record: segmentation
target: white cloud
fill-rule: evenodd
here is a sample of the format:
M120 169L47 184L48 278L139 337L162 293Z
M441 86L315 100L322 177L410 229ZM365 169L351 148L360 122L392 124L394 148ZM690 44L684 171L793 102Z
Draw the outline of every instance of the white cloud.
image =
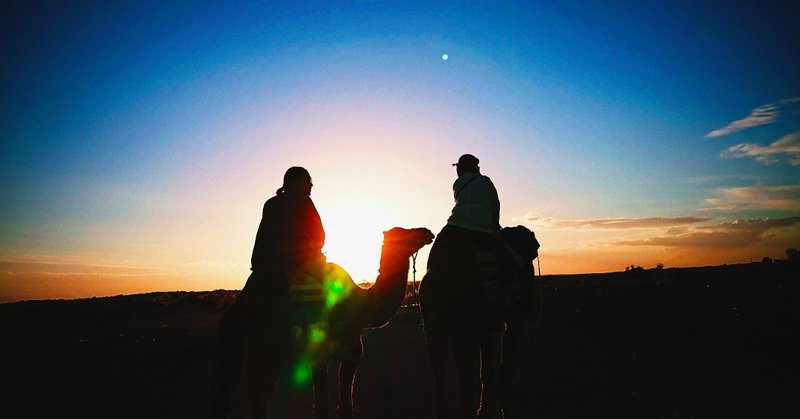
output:
M779 113L779 107L773 103L756 108L746 117L742 119L734 121L723 127L712 131L706 134L705 138L713 138L727 135L740 130L758 126L772 123L776 120Z
M722 153L722 158L738 158L751 157L764 164L771 164L779 161L778 157L785 154L790 158L789 163L794 166L800 165L800 132L795 132L784 136L778 140L766 146L753 143L746 143L738 144L729 148Z
M800 221L800 217L790 217L788 218L772 219L768 218L762 219L757 218L745 220L741 220L710 226L703 226L693 227L682 232L670 232L650 238L637 240L620 240L612 243L616 245L629 246L650 246L692 248L725 248L747 246L762 241L772 238L771 229L792 229L796 231Z
M711 218L703 217L660 217L638 218L611 218L580 220L571 220L557 219L549 217L543 217L533 214L528 214L523 218L527 221L554 229L579 230L587 230L591 229L604 230L617 230L638 229L661 228L682 226L706 222Z
M748 187L724 188L716 191L718 197L705 199L712 207L700 209L705 211L712 210L728 211L739 210L773 210L796 211L800 210L800 184L792 185L756 186Z
M122 277L131 276L143 276L166 275L169 271L154 268L98 265L70 263L54 263L23 261L16 261L0 260L0 272L13 275L18 274L59 275L71 276L69 275L86 276L118 276Z
M781 101L760 106L752 110L750 114L744 118L732 122L721 128L712 131L705 135L705 138L714 138L724 136L745 129L759 126L774 123L779 115L781 106L787 105L800 102L800 97L782 99Z
M539 249L550 269L562 272L595 272L612 270L635 263L645 266L654 266L658 263L663 263L667 266L701 266L730 263L740 263L766 256L780 259L788 247L797 247L800 236L800 218L797 214L784 218L717 219L702 217L670 217L624 218L582 220L566 220L529 214L518 220L535 228L543 249ZM740 194L742 199L755 199L758 191L753 188L748 190L730 191L731 195ZM766 189L767 193L774 198L779 193ZM721 204L724 198L714 198Z
M710 183L730 183L730 181L744 181L754 183L762 180L759 177L751 174L718 174L703 176L698 176L686 178L687 181L695 184Z

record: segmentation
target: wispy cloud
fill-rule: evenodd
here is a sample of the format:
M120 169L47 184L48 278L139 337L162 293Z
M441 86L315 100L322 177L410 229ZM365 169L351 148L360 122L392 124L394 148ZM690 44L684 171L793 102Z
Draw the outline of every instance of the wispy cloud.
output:
M658 263L663 263L667 266L699 266L729 263L740 263L766 256L780 259L788 247L797 247L800 234L800 216L794 215L784 218L717 219L703 217L671 217L625 218L582 220L565 220L529 214L518 220L537 230L537 234L544 245L542 251L551 267L566 272L585 272L609 270L609 266L626 266L634 262L643 266L654 266ZM745 195L751 198L755 191L746 191Z
M756 108L746 117L742 119L734 121L723 127L712 131L706 134L705 138L712 138L724 136L740 130L768 124L772 123L776 120L779 113L779 107L774 104L768 104Z
M668 231L663 234L650 238L633 240L618 240L612 244L623 246L650 246L692 248L726 248L746 246L772 238L771 230L775 229L796 228L800 222L800 217L788 217L790 218L766 219L757 218L745 220L738 220L713 226L699 226L681 231Z
M142 267L130 267L98 265L67 263L50 263L25 261L25 262L16 261L0 260L0 272L11 275L22 274L59 275L98 276L144 276L165 275L171 272L161 269L150 268Z
M717 210L722 211L747 210L775 210L796 211L800 210L800 184L794 185L757 186L747 187L724 188L716 191L717 197L705 199L712 207L700 208L701 211Z
M730 181L746 181L751 183L755 183L763 179L757 175L737 173L739 174L718 174L702 176L698 176L686 178L686 181L696 184L713 183L730 183Z
M52 299L97 297L158 291L170 291L174 290L195 291L225 288L230 289L237 289L242 287L241 274L237 274L236 279L215 273L195 273L179 272L163 269L96 265L86 264L25 262L0 260L0 303L36 299Z
M752 110L750 114L744 118L732 122L721 128L712 131L705 135L705 138L714 138L724 136L745 129L773 123L776 121L780 113L780 108L786 105L800 102L800 97L786 99L776 102L760 106Z
M766 146L753 143L744 143L733 146L722 152L722 158L738 158L751 157L764 164L772 164L779 161L779 156L786 154L790 159L788 163L794 166L800 165L800 132L795 132L784 136L778 140Z
M543 217L533 214L528 214L523 218L527 221L554 229L587 230L591 229L610 230L642 229L655 228L663 228L683 226L707 222L711 218L703 217L660 217L638 218L610 218L579 220L571 220L559 219L548 217Z

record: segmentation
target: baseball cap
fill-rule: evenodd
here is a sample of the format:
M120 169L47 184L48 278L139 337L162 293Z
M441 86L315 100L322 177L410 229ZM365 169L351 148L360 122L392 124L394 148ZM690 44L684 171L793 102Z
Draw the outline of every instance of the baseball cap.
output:
M456 162L451 165L456 166L477 166L479 163L479 159L474 156L474 155L469 154L465 154L459 157L457 164Z

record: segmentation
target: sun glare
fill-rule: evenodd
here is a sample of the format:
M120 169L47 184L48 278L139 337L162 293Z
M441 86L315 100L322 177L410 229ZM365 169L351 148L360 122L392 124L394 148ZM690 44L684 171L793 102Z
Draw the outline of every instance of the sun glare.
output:
M373 282L377 276L382 240L382 232L388 228L386 221L386 212L373 203L353 202L345 204L337 205L330 208L323 214L326 233L326 244L324 248L328 261L337 263L345 269L357 283L364 281Z

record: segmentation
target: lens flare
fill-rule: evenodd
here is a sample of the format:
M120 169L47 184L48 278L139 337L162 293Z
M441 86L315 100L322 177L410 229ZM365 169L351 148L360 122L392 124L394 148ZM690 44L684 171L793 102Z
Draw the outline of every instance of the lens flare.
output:
M310 383L312 366L329 356L329 351L336 339L336 330L341 330L341 326L332 330L331 325L340 325L342 320L336 318L336 308L342 304L357 286L347 272L337 264L329 263L319 279L307 275L295 278L290 286L291 299L293 303L291 308L292 328L294 339L295 363L292 367L291 385L296 388L306 387Z
M309 364L303 363L298 363L295 367L293 375L292 380L293 385L298 386L303 386L309 382L311 375L311 369Z
M327 335L327 327L323 327L319 323L311 326L309 333L309 339L312 344L321 344L325 339Z
M326 295L326 306L328 309L332 308L349 293L345 285L340 279L343 279L334 274L326 275L325 287Z

